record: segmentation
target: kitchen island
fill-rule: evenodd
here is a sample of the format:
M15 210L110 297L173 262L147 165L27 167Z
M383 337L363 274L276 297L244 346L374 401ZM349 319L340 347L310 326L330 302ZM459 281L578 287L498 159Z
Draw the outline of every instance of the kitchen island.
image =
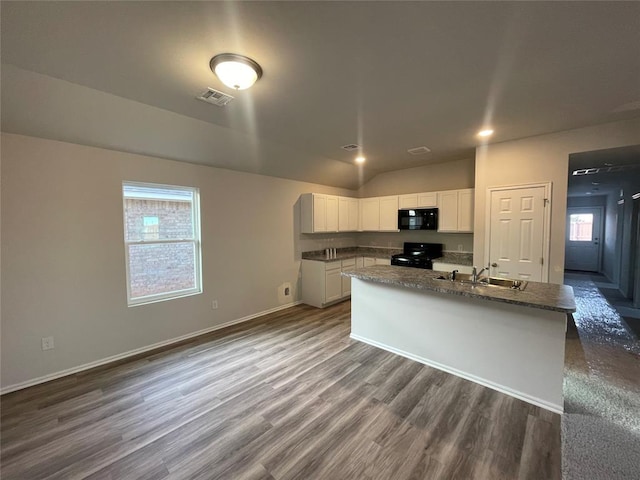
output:
M351 337L478 383L555 412L563 412L563 383L564 351L567 315L575 311L572 287L530 281L524 290L519 290L438 279L442 272L383 265L342 272L352 278L352 314Z

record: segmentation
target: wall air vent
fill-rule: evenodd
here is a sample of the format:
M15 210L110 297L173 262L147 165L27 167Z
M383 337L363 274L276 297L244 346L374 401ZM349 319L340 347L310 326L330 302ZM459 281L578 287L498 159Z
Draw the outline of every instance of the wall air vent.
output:
M202 101L219 106L224 106L228 104L234 97L225 93L216 90L209 87L207 90L198 96L196 98Z
M356 144L350 144L340 147L343 149L350 152L360 149L360 146Z
M428 147L424 146L422 146L413 148L407 150L408 153L412 155L420 155L428 153L432 152L431 151Z

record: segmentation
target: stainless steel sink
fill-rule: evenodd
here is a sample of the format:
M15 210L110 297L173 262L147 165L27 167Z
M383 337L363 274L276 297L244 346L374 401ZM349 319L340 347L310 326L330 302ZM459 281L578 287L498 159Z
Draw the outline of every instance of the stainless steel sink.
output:
M478 283L488 286L492 286L512 289L517 290L524 290L529 282L520 280L507 279L492 277L488 277L486 278L482 278Z
M492 277L482 277L474 284L477 286L484 286L518 290L523 291L529 283L525 281ZM456 273L455 280L451 280L450 275L445 276L443 275L436 277L436 280L445 280L462 284L473 284L472 275L466 274Z

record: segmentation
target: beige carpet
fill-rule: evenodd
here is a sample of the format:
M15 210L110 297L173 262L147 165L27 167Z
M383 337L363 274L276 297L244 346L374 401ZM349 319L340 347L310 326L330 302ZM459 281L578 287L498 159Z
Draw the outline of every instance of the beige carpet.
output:
M604 480L631 479L636 480L640 478L640 342L636 333L630 329L615 309L611 306L588 276L567 275L564 282L573 286L578 310L574 315L575 325L570 325L567 338L564 387L565 403L565 413L562 420L563 478L570 480Z

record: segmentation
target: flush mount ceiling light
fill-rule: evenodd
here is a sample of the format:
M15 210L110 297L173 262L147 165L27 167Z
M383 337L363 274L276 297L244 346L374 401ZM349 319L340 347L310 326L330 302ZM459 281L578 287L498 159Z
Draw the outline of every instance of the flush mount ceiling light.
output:
M485 129L480 131L479 131L477 135L480 137L487 137L491 136L494 132L494 130L492 129Z
M366 160L367 159L363 156L359 156L355 158L355 162L359 164L361 164L365 162Z
M258 63L251 59L242 55L227 53L223 53L213 57L210 62L210 68L219 79L228 87L238 90L243 90L252 86L262 75L262 69Z

